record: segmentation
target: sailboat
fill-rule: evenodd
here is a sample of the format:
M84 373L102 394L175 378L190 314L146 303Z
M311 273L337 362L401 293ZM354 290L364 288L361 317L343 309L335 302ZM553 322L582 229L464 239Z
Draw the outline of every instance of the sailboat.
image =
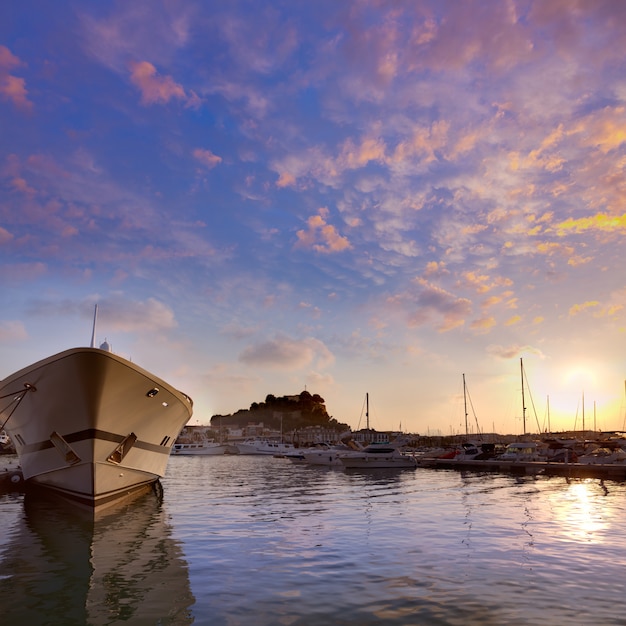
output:
M148 371L111 352L106 340L99 348L95 348L96 304L91 346L73 348L46 358L16 372L0 382L0 428L5 430L15 446L27 487L42 488L49 493L95 510L147 489L164 475L171 449L181 429L192 415L193 405L191 398Z

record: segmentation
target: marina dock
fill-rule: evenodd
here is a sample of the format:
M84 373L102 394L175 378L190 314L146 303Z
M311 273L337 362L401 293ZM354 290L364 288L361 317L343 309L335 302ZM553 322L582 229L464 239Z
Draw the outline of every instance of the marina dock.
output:
M452 469L460 471L490 472L529 475L538 475L559 476L581 478L596 478L620 481L626 480L626 464L595 464L525 461L508 461L496 459L480 460L464 460L429 458L417 458L418 468L439 469Z

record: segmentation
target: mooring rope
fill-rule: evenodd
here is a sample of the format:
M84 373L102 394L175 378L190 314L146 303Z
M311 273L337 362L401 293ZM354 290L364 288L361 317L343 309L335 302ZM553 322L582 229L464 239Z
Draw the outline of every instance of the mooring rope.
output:
M7 408L11 406L14 402L15 404L7 417L0 427L0 430L3 430L5 426L14 413L17 408L23 399L29 391L36 392L36 387L29 383L24 383L25 389L17 392L14 392L0 396L0 400L5 399L9 397L13 397L12 401L7 405Z

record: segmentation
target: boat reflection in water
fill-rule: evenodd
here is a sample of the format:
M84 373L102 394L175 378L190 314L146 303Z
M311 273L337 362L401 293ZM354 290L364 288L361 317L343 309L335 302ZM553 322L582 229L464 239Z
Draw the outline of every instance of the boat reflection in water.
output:
M187 566L180 545L173 539L159 493L160 482L156 489L96 516L77 507L68 507L51 500L25 496L23 514L10 534L10 540L2 546L0 556L0 592L1 622L8 624L34 624L95 625L125 622L136 624L189 624L193 622L190 607L196 602L191 591Z

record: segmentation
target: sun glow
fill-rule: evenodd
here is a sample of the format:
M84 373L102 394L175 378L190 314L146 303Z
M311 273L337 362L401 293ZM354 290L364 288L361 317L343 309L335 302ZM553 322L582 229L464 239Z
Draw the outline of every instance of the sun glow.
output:
M528 379L528 388L526 402L529 411L535 409L543 430L555 432L571 430L620 430L624 425L624 387L614 371L608 369L604 363L587 359L572 359L559 363L547 360L525 363L525 369ZM532 403L528 398L532 393Z
M597 369L585 364L576 364L576 365L566 370L563 377L563 382L566 387L572 390L577 389L583 393L585 389L592 390L597 386Z

